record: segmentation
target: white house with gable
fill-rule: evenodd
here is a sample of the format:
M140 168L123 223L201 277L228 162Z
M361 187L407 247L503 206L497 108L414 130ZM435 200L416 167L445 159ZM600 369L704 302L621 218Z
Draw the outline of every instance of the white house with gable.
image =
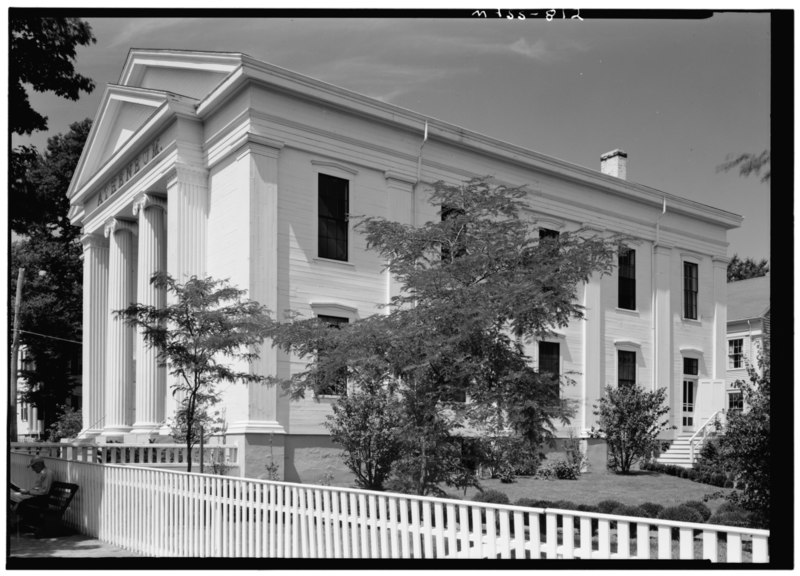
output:
M584 436L596 421L591 411L605 385L635 384L650 389L666 386L676 433L693 430L725 403L727 358L726 301L727 231L740 225L741 216L626 180L627 155L618 149L602 157L600 170L592 170L525 149L235 53L131 49L117 84L108 85L69 190L71 222L84 230L84 288L83 437L101 441L141 441L164 432L164 421L175 412L167 375L133 329L114 319L112 313L134 301L158 305L167 297L147 282L156 270L165 270L181 281L192 275L226 278L273 311L289 310L351 322L379 312L398 287L347 220L348 213L380 216L417 225L439 217L428 199L434 181L458 182L488 174L509 185L528 185L531 224L548 234L586 227L635 238L612 275L593 278L579 292L587 314L548 341L530 344L533 363L577 374L562 394L577 401L579 409L570 427ZM260 477L272 458L286 480L313 482L327 472L345 474L339 454L322 425L337 397L291 401L277 386L235 384L225 388L226 442L240 445L246 476ZM254 370L284 378L302 367L298 360L266 345Z

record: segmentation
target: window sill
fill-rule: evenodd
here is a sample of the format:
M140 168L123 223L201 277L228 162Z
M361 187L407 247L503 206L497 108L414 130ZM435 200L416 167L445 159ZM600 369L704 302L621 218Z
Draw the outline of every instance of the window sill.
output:
M315 262L345 266L351 268L355 268L354 264L348 261L339 260L331 259L320 257L314 257L312 260Z
M628 309L616 307L615 310L618 312L629 315L638 317L640 315L640 311L637 309Z
M691 325L702 326L702 321L698 319L696 319L684 318L686 317L682 318L682 322Z

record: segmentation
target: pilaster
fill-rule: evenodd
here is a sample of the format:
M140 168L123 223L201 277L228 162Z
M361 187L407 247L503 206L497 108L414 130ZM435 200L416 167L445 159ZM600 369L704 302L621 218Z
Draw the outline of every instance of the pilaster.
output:
M582 433L591 428L594 423L592 412L593 405L599 401L605 384L603 327L602 282L599 274L593 274L584 286L584 291L583 352L583 375L580 383L582 400L579 414Z
M714 306L712 379L725 379L727 369L727 351L726 347L727 333L727 267L731 258L723 257L712 257L713 271L713 286L714 293L713 298Z
M680 382L673 381L673 324L671 310L671 269L672 247L665 245L656 245L654 249L654 288L655 296L653 317L654 327L654 388L667 388L667 405L671 407L671 417L674 423L680 424L680 408L679 404L681 397Z

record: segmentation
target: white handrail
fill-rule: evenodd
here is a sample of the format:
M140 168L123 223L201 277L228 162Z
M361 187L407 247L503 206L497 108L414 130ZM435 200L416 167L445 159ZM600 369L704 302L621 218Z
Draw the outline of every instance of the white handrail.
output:
M718 415L725 412L722 410L716 410L706 421L691 437L689 440L690 456L690 464L694 466L694 446L698 436L702 431L702 440L705 441L709 424L716 423Z

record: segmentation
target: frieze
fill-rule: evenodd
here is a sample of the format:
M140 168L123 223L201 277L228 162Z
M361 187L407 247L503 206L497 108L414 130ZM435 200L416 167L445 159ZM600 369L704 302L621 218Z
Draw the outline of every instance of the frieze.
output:
M97 196L96 207L98 207L109 198L139 172L161 152L163 148L160 144L159 138L156 138L147 146L128 164L117 172L106 184L100 191Z

